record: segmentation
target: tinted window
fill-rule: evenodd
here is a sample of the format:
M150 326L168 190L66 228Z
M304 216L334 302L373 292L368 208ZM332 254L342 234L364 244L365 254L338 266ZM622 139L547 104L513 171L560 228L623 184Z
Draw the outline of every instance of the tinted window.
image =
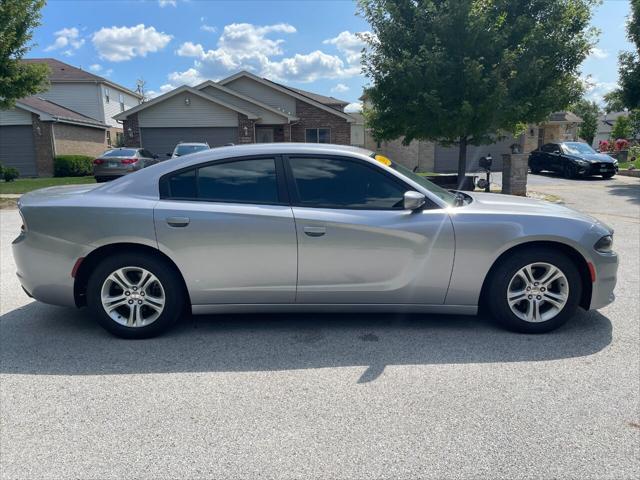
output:
M402 208L404 193L407 189L401 184L395 181L374 167L359 162L342 159L320 158L289 158L299 196L302 205L331 208L358 208L381 209Z
M580 142L567 142L562 144L562 147L565 153L572 154L582 154L586 155L598 153L593 149L588 144Z
M168 181L168 196L175 198L197 198L196 179L196 170L194 169L179 173L170 177Z
M104 157L110 157L131 156L135 156L137 152L137 150L133 149L116 149L118 150L113 150L106 152L101 156Z
M209 200L228 202L255 203L278 203L278 192L274 159L267 159L243 160L211 165L200 168L198 172L198 186L199 198Z

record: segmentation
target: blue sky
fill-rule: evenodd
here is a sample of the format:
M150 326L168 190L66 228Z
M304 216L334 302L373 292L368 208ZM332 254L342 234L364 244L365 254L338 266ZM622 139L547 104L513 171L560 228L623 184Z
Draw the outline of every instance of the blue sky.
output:
M37 45L28 57L53 57L94 72L130 88L134 87L137 78L144 77L148 89L157 94L184 83L198 84L202 79L220 79L243 68L284 83L356 103L367 80L360 73L358 59L361 43L354 33L368 31L368 24L355 14L357 4L351 0L295 0L283 1L261 0L49 0L43 11L42 25L35 31L34 40ZM630 10L629 1L606 0L595 11L592 24L601 30L598 46L583 65L583 76L590 78L589 97L600 101L603 94L615 88L617 80L617 51L631 47L625 38L624 22Z

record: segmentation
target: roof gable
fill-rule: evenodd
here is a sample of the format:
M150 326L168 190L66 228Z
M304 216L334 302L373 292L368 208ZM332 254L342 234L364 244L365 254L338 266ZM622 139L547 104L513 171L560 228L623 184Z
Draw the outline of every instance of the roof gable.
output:
M305 95L289 87L286 87L267 79L259 77L247 71L242 71L217 82L221 85L224 86L242 77L250 79L292 97L296 99L310 104L344 119L348 122L353 122L353 117L346 113L320 102L315 99ZM323 97L327 99L331 97Z
M250 119L257 119L259 118L255 113L245 110L216 98L208 95L192 87L184 85L157 97L147 102L140 104L113 117L115 120L123 120L132 114L158 104L167 99L184 92L188 92L194 95L204 99L214 104L219 105L245 115Z
M31 96L20 99L16 102L16 107L38 114L45 121L50 121L54 120L69 123L75 123L98 127L106 128L107 125L94 119L45 99L37 96Z

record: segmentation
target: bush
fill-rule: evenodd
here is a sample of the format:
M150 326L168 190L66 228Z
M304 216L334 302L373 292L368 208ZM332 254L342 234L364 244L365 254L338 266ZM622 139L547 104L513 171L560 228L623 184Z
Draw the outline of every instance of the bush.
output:
M2 169L2 173L3 177L6 182L10 182L18 178L19 177L19 173L17 169L12 167L3 167Z
M93 157L81 155L59 155L54 158L54 177L78 177L92 175L93 171Z

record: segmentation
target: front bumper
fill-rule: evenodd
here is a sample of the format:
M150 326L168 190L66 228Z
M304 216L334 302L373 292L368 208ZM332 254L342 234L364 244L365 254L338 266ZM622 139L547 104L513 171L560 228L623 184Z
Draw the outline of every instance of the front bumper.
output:
M595 281L592 285L592 293L590 309L598 309L606 306L613 302L615 298L614 290L617 282L617 273L619 261L617 254L613 253L595 255L591 260L595 270Z
M618 170L617 165L612 163L593 163L587 166L578 166L578 174L587 176L609 174L616 174Z

